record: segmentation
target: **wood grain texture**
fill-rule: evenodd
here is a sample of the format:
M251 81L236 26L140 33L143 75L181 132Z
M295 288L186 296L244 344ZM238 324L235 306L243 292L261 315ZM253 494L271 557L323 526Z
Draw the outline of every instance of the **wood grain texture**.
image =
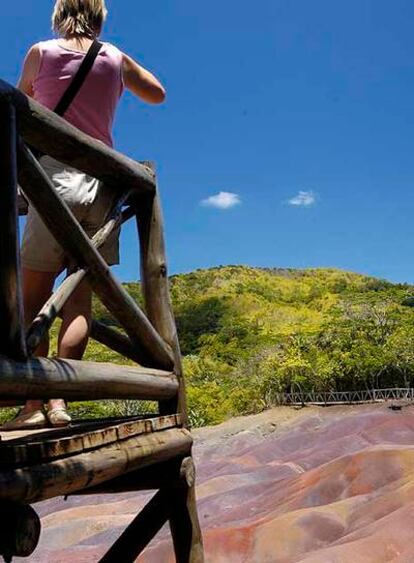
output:
M179 415L173 415L166 417L134 417L124 420L79 422L63 429L58 428L26 433L22 436L17 432L0 432L0 467L29 465L88 451L135 436L173 428L181 427L181 421ZM6 434L14 434L20 437L10 437Z
M79 494L83 495L100 494L110 494L130 492L141 490L150 490L164 488L169 488L182 487L186 482L190 481L194 475L194 464L190 468L187 462L183 467L183 461L192 458L183 458L179 457L168 461L156 464L138 470L116 478L101 485L83 490Z
M18 224L17 195L16 141L16 119L14 107L4 101L0 101L0 194L1 199L0 212L0 333L0 353L5 353L15 358L24 358L27 354L24 333L24 320L21 281Z
M159 194L157 188L154 197L146 199L145 203L138 208L137 219L141 251L141 278L146 310L150 320L159 333L171 345L174 356L174 370L179 382L179 388L178 395L172 400L160 402L159 409L161 414L166 414L172 412L180 412L184 425L188 427L188 423L185 384L183 373L180 347L170 297L164 235L164 228ZM172 509L169 520L177 563L203 563L204 559L203 541L197 511L194 486L195 480L195 468L190 456L185 463L182 470L187 477L188 481L185 485L170 492ZM154 169L153 163L147 163L150 168ZM193 469L193 476L189 477Z
M171 459L180 456L187 456L191 450L192 440L190 433L184 429L175 428L153 433L148 435L135 436L95 450L46 463L14 469L1 470L0 475L0 499L27 503L31 503L61 495L67 495L83 489L97 485L143 467Z
M158 332L172 348L174 357L174 371L179 381L179 391L177 396L174 400L160 404L160 413L165 414L176 412L180 412L184 419L184 424L188 425L185 383L183 375L181 354L174 315L172 309L169 288L168 273L164 234L164 228L161 205L157 187L154 197L146 198L137 211L137 223L140 243L141 273L141 279L146 311L149 319ZM148 161L145 165L154 170L154 164Z
M173 373L150 368L123 366L108 363L92 362L63 359L34 358L18 362L4 356L0 356L0 396L4 399L23 399L29 397L33 399L46 399L56 396L69 400L130 399L160 400L161 397L168 398L176 394L178 386L177 379Z
M58 160L85 172L101 180L114 189L122 191L132 189L137 193L150 194L154 192L155 184L153 176L150 171L137 162L119 153L100 142L80 131L65 120L27 96L3 80L0 80L0 100L4 100L13 104L16 110L19 126L19 132L27 143Z
M40 214L45 224L56 239L79 267L88 271L88 280L94 290L107 308L120 323L131 338L140 342L155 366L168 369L172 367L173 361L171 349L158 333L133 299L112 274L110 268L91 243L70 210L55 191L49 179L37 161L26 147L21 146L19 150L19 181L33 205Z

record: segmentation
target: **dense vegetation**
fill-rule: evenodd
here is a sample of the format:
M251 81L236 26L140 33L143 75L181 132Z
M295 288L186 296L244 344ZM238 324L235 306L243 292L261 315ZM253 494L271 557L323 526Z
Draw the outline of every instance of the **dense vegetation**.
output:
M352 273L329 269L296 270L284 269L262 269L239 266L226 266L171 277L171 291L184 359L190 412L193 424L200 425L217 423L230 416L258 412L273 402L277 393L288 390L297 383L305 390L348 390L361 388L410 385L414 372L414 287L405 284L399 285ZM87 359L125 363L124 359L91 341L86 355ZM135 403L104 403L93 406L98 415L108 411L131 412L142 407ZM109 324L114 323L100 304L94 303L96 317ZM139 284L130 283L125 285L135 299L140 300ZM85 405L73 405L79 411L91 415L90 406L85 412Z

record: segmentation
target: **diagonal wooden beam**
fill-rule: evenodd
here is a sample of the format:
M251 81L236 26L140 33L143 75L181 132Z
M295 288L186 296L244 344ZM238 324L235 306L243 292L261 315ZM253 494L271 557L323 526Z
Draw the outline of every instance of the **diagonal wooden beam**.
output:
M121 535L104 556L100 559L99 563L117 563L122 561L124 563L134 563L138 557L166 522L171 512L171 507L172 495L170 489L161 489L152 498Z
M26 356L26 348L24 334L24 320L21 284L17 202L16 135L16 119L14 107L3 100L0 105L0 242L0 353L5 353L16 358L22 358Z
M28 149L22 143L18 150L19 176L19 182L46 225L55 238L80 268L88 269L88 279L93 289L107 308L120 323L132 340L139 341L144 349L153 360L156 367L169 369L173 364L173 358L170 346L164 341L132 298L111 273L110 268L98 252L82 229L70 210L55 191L51 181Z
M86 269L81 269L69 275L52 295L42 308L28 329L26 338L28 355L32 355L35 351L43 339L62 309L65 304L74 291L85 277L87 273Z
M134 361L141 365L149 365L151 360L137 341L133 341L126 335L94 319L92 319L90 336L95 340L125 357Z

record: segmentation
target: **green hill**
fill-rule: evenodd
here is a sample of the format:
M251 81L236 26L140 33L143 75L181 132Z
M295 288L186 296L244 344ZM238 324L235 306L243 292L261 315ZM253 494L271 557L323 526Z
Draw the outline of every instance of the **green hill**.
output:
M193 423L197 425L215 423L234 415L257 412L273 402L277 393L298 384L304 389L333 390L409 384L414 372L414 287L404 284L397 284L353 273L330 269L311 269L307 270L251 268L244 266L225 266L170 277L171 293L178 326L187 382L190 411ZM87 359L124 362L122 358L91 341L86 354ZM94 310L97 318L109 324L113 323L101 305L95 301ZM129 283L125 287L140 302L139 284Z

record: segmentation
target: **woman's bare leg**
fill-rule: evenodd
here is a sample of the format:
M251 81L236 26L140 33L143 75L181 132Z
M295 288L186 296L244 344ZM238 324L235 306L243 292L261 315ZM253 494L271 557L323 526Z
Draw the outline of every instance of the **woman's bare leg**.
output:
M22 286L26 329L30 325L37 315L44 304L51 295L56 275L56 272L40 272L25 268L22 268ZM23 412L29 412L41 409L43 406L43 400L30 400L26 402ZM35 355L45 357L48 355L49 341L48 337L43 340L35 351Z
M59 334L58 343L58 357L63 358L78 359L82 359L88 341L91 322L91 289L88 282L83 281L68 300L65 305L62 311L63 320ZM62 408L66 405L62 399L51 399L48 404L50 409L58 408Z

